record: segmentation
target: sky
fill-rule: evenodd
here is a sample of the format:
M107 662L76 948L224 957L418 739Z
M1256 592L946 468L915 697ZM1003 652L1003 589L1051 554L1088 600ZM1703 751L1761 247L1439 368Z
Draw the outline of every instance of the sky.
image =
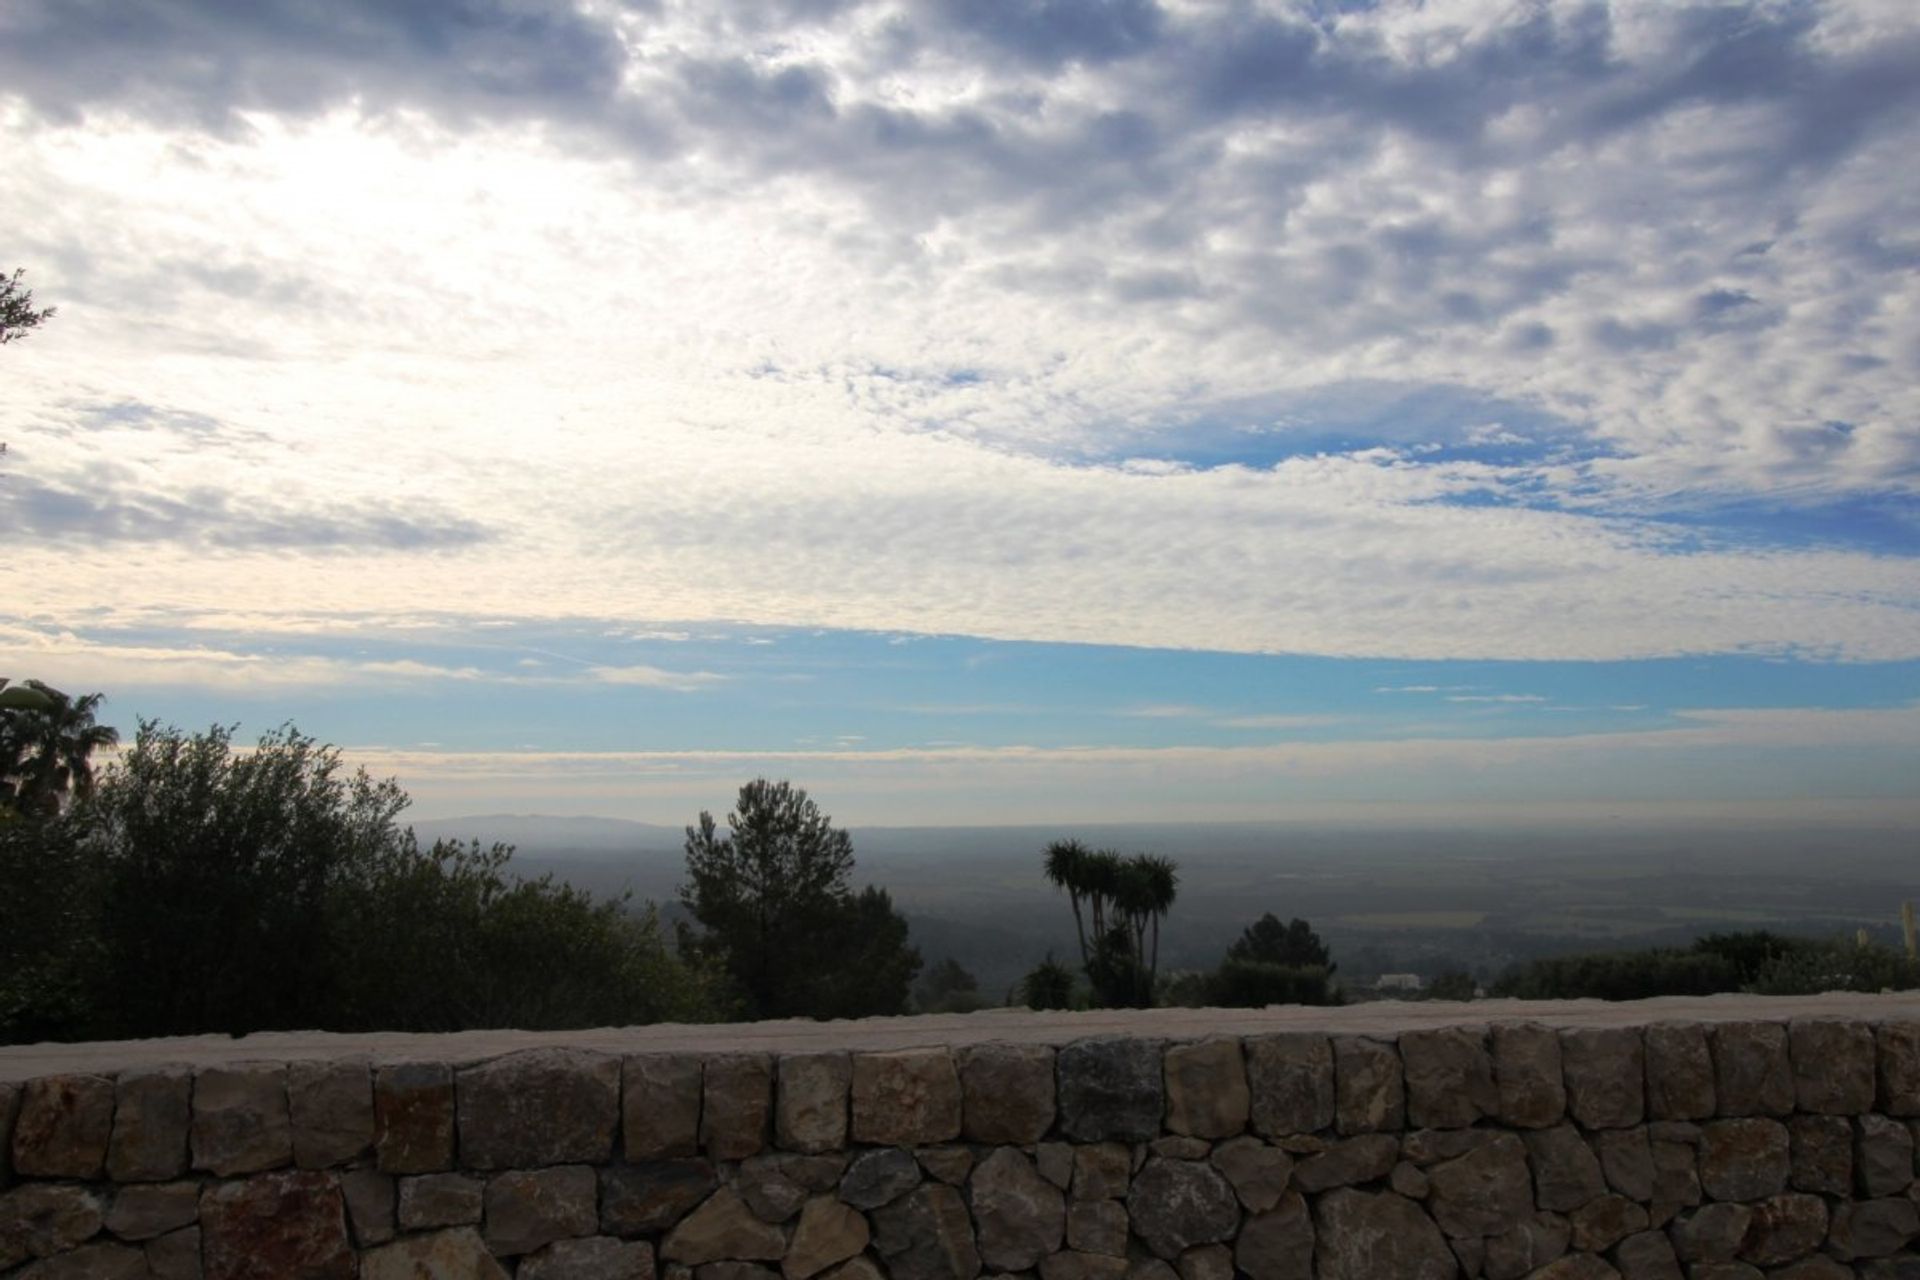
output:
M3 0L0 13L0 261L58 315L0 353L0 674L105 694L110 723L240 724L243 739L289 721L410 790L420 817L514 810L687 822L755 775L791 777L841 820L864 823L1593 818L1920 823L1920 10L1908 1L1453 0L423 0Z

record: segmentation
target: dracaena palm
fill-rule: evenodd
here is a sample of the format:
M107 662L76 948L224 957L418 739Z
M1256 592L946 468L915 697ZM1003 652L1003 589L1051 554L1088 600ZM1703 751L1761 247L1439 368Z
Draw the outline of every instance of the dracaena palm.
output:
M1051 842L1044 852L1044 872L1049 882L1067 892L1075 919L1077 936L1084 966L1089 959L1087 939L1081 905L1082 885L1085 863L1090 853L1079 840L1068 839Z
M8 751L13 753L2 763L19 777L18 796L23 811L56 811L65 795L84 797L92 792L94 777L92 755L119 743L118 730L97 722L96 714L105 696L95 692L76 699L41 682L29 680L26 684L45 696L50 704L43 709L8 712Z

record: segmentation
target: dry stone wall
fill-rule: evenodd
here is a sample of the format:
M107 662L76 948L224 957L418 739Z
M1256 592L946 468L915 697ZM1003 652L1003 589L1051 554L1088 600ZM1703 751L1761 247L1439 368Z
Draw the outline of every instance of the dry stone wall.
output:
M1179 1042L1110 1037L1055 1046L999 1043L875 1052L613 1054L542 1048L477 1062L291 1061L68 1074L0 1085L0 1272L10 1280L282 1278L608 1280L962 1280L993 1274L1056 1280L1494 1280L1919 1278L1920 1023L1808 1019L1560 1029L1517 1022L1404 1031L1395 1038L1297 1032Z

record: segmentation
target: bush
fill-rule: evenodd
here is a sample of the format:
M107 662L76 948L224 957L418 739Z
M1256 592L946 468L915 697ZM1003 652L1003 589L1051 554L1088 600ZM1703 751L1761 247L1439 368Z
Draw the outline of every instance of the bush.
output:
M1829 991L1877 992L1884 990L1910 990L1920 985L1920 965L1900 951L1876 944L1842 940L1833 942L1795 940L1798 945L1775 954L1760 967L1749 988L1757 993L1772 995L1813 994Z
M1692 949L1657 948L1645 950L1586 954L1543 959L1509 969L1494 986L1494 994L1529 999L1566 999L1590 997L1617 1001L1669 995L1703 995L1739 989L1737 967L1722 954Z
M1022 998L1027 1007L1036 1010L1065 1010L1073 1007L1075 979L1071 970L1057 961L1050 950L1039 965L1027 974L1021 984Z
M85 846L78 822L62 817L31 819L0 812L0 961L0 1044L83 1038L100 1033L96 1011L102 955L99 922L100 887L97 863Z
M1328 1005L1341 1003L1336 992L1331 986L1328 967L1321 965L1285 965L1266 961L1229 958L1223 962L1212 978L1211 1003L1220 1007L1259 1008L1274 1004Z

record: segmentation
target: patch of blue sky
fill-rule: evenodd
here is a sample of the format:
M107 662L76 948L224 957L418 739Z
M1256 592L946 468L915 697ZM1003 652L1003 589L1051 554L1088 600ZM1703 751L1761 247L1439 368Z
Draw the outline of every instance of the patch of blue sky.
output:
M1698 534L1699 546L1743 546L1768 549L1829 547L1901 556L1920 556L1920 505L1908 494L1864 494L1813 505L1798 505L1760 499L1705 505L1660 513L1656 518L1661 525Z

